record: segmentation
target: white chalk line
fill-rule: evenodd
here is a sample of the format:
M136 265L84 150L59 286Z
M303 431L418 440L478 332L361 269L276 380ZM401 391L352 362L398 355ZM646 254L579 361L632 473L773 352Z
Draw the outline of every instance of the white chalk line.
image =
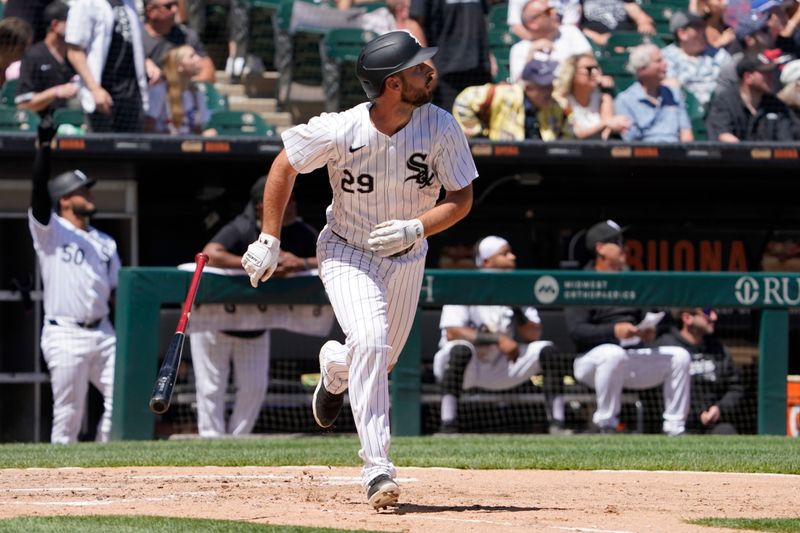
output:
M97 487L28 487L26 488L20 488L0 489L0 492L21 493L50 492L83 491L99 490Z
M582 532L597 533L638 533L634 531L620 530L613 530L601 529L586 527L579 527L557 526L548 526L548 528L556 529L561 530Z
M142 475L132 476L131 479L150 480L177 480L182 479L205 480L268 480L289 481L298 479L297 474L261 474L257 475L221 474L178 474L168 475ZM320 482L323 485L341 486L346 485L361 485L361 478L352 476L330 476L314 474L313 479ZM394 479L399 483L412 483L420 481L416 478L410 477L399 477Z
M218 491L187 491L160 497L148 497L136 498L114 499L90 500L43 501L34 501L30 502L20 501L0 501L0 505L12 505L53 506L84 507L105 506L117 504L122 504L134 502L150 502L173 501L181 497L216 496Z

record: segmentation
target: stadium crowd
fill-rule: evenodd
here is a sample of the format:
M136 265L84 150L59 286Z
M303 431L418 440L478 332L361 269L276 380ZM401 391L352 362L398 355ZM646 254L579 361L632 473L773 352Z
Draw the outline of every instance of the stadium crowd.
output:
M793 0L526 0L463 2L420 0L298 2L291 6L287 33L303 32L310 16L317 32L350 26L378 33L400 28L411 32L423 44L440 48L434 60L439 85L433 102L453 113L468 136L499 140L556 140L581 139L667 142L710 141L790 141L800 139L800 4ZM0 30L0 79L3 83L2 105L45 115L60 110L61 133L117 131L212 135L217 131L209 124L218 106L208 100L215 97L216 67L204 39L220 39L207 25L208 3L198 0L61 0L38 2L5 1ZM249 15L255 7L245 0L228 1L227 59L217 59L227 82L239 83L246 74L272 67L254 53L248 41L277 33L278 24ZM275 1L274 19L280 13L282 1ZM350 90L344 82L333 90ZM178 57L168 52L183 47Z

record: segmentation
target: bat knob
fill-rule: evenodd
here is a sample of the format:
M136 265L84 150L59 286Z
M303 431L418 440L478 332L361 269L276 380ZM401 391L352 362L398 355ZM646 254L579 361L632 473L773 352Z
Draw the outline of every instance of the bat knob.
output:
M150 410L156 414L162 414L166 412L169 406L169 405L166 401L159 399L151 399L149 404Z

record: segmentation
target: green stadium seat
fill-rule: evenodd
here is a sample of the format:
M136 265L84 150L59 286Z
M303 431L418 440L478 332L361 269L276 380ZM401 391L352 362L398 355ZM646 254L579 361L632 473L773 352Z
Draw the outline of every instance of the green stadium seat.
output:
M669 29L669 21L673 14L677 11L688 9L686 1L680 6L669 3L660 3L654 3L641 5L642 10L646 13L653 19L656 30L659 35L666 35L671 37L672 34Z
M207 106L210 113L219 110L228 110L228 101L227 96L221 94L211 82L196 82L197 89L205 95Z
M322 68L321 49L323 36L328 31L300 30L290 33L291 21L295 0L282 0L273 20L273 26L275 38L275 67L279 74L278 100L281 105L286 105L290 99L290 92L292 83L298 83L313 86L322 86ZM296 0L305 2L306 0Z
M39 124L40 120L38 114L27 110L8 107L0 108L0 131L11 132L16 131L31 132L35 132Z
M605 51L607 55L618 55L623 54L627 56L631 48L648 43L653 44L662 49L667 43L657 35L650 36L641 34L637 32L616 32L611 34L610 38L605 46Z
M276 135L275 128L266 122L260 115L250 112L222 110L212 112L207 128L216 130L219 135L240 136L272 136Z
M508 16L508 4L505 2L501 3L496 3L490 8L488 17L489 21L489 29L496 29L507 30L509 29L507 20Z
M16 79L5 81L0 89L0 105L8 107L15 107L15 99L17 92L18 80Z
M494 28L489 30L488 38L490 51L495 58L498 66L498 70L493 80L495 83L509 81L510 74L509 71L509 59L510 49L512 45L520 40L517 36L507 29Z
M268 70L274 69L275 59L274 32L273 20L280 6L280 0L249 0L249 13L250 28L248 46L249 53L259 57Z
M53 120L59 135L81 135L85 133L87 126L84 113L81 109L60 108L55 110L53 116Z
M682 93L686 107L691 123L695 138L695 140L707 140L707 134L705 122L706 111L705 107L697 98L693 93L683 88Z
M361 50L365 44L376 37L376 33L358 29L341 28L328 31L324 37L321 46L323 86L325 91L327 111L334 112L346 109L365 101L365 95L359 81L353 74L357 60Z

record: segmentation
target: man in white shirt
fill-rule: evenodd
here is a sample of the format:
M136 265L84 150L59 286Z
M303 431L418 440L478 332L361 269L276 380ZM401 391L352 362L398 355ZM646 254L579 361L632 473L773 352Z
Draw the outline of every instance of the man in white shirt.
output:
M512 82L518 81L525 65L532 59L538 59L542 61L554 61L561 64L570 56L591 52L591 46L585 36L575 25L561 25L558 20L558 16L547 0L529 0L522 10L522 23L528 31L530 37L515 44L511 47L509 58L510 77Z

